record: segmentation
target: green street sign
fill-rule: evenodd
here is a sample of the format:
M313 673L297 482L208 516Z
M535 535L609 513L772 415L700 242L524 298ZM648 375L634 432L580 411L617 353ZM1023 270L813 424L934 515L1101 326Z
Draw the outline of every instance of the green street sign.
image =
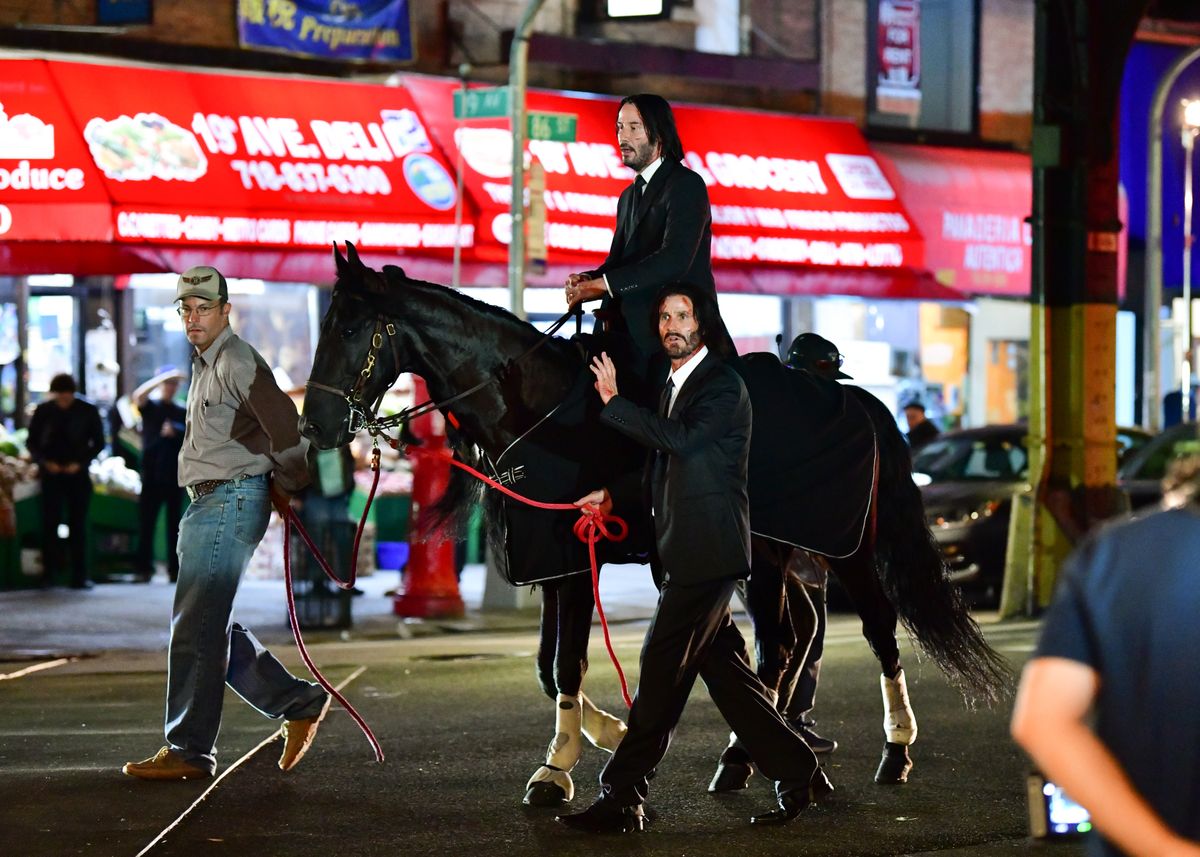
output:
M577 114L557 113L532 111L527 114L527 135L529 139L546 140L560 142L572 142L576 140Z
M460 89L453 92L453 109L455 119L506 118L510 113L509 89L506 85L496 87L469 89L464 91Z

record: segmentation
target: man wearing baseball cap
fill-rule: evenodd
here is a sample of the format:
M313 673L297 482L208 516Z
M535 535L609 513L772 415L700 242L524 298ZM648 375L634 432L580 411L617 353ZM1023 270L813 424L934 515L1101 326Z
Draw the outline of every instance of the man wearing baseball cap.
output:
M793 340L785 362L791 368L805 370L830 380L853 379L841 370L843 358L838 349L832 342L814 333L808 332L799 335Z
M307 485L306 442L299 437L296 407L275 382L271 369L256 350L232 332L227 280L213 267L196 265L178 278L176 298L188 341L195 347L183 445L179 458L179 481L192 501L180 523L178 580L174 602L169 650L165 729L166 745L146 761L126 763L124 773L141 779L172 780L211 777L216 769L216 738L220 724L225 683L265 716L283 720L284 747L278 767L289 771L304 756L330 703L330 696L318 685L292 676L247 629L231 620L232 604L242 575L267 528L271 506L285 510L291 494Z

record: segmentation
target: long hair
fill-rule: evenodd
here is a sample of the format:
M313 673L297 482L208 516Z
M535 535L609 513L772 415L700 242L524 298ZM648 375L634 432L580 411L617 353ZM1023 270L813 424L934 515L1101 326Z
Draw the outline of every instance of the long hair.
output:
M661 143L661 154L664 160L678 162L683 160L684 154L682 144L677 130L673 113L669 103L659 95L648 93L640 93L623 98L618 109L630 103L639 111L649 142L653 145Z
M675 283L663 287L658 294L654 303L651 318L651 329L657 331L660 312L664 302L668 297L676 295L688 298L691 303L702 342L719 357L726 359L735 355L728 351L731 340L719 311L715 297L706 290L687 283Z

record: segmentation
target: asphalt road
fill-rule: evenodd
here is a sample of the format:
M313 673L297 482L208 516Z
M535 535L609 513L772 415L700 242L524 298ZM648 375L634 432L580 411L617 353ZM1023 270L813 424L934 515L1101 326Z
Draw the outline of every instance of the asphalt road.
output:
M553 822L553 812L522 807L523 788L553 734L553 706L537 689L533 676L534 637L527 633L445 634L417 639L328 642L312 648L316 661L335 684L350 679L344 692L376 731L388 758L375 764L368 744L345 711L332 711L305 762L286 775L275 767L281 742L269 742L218 782L149 783L122 776L121 763L148 756L160 747L165 658L162 652L112 652L0 681L0 855L322 855L627 855L883 855L927 853L986 855L1047 850L1056 857L1083 853L1079 845L1035 846L1025 837L1024 760L1007 736L1008 705L970 711L932 665L904 652L919 728L910 783L900 787L878 787L871 780L882 744L878 670L853 620L845 616L832 622L818 707L820 731L841 743L826 767L837 793L783 829L752 829L747 818L771 804L770 784L759 777L746 792L716 798L705 791L727 732L717 711L699 685L651 790L652 825L644 835L596 838L574 833ZM219 754L222 771L271 736L275 727L229 692ZM622 709L616 677L596 633L587 691L613 712ZM1019 666L1033 646L1034 624L989 625L992 643ZM578 809L594 799L604 754L590 746L575 771ZM644 622L614 628L618 651L632 683ZM37 662L0 662L0 675L10 675ZM278 646L282 659L298 665L296 653Z

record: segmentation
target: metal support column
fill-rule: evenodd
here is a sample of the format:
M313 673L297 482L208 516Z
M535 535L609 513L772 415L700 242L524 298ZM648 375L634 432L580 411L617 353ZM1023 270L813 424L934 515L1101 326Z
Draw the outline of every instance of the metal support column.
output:
M1115 476L1115 327L1117 303L1117 240L1121 226L1117 214L1117 102L1124 60L1147 2L1132 2L1115 11L1102 1L1038 0L1035 27L1035 65L1033 221L1034 247L1030 398L1030 474L1034 495L1025 609L1035 614L1050 601L1061 560L1090 526L1120 510L1122 503Z

